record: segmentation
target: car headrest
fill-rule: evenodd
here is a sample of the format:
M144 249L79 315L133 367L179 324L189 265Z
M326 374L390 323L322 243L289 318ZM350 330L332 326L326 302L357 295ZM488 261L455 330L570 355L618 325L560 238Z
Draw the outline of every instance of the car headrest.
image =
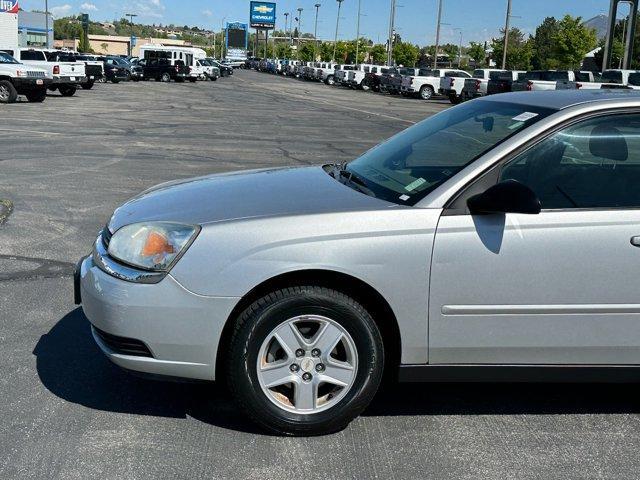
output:
M609 125L598 125L592 130L589 143L590 152L594 156L615 161L623 162L628 159L628 146L624 137L618 129Z

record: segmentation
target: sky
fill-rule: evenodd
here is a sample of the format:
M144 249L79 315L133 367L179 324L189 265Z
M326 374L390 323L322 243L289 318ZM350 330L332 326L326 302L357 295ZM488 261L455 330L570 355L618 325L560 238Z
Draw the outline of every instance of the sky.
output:
M103 0L49 0L49 10L57 17L83 12L90 14L93 21L110 20L123 17L124 13L137 13L136 23L154 23L196 26L209 29L220 30L222 20L247 22L249 14L249 0L129 0L125 1ZM441 43L458 43L461 31L465 46L470 41L490 41L504 25L507 0L443 0ZM537 25L547 16L561 17L566 13L588 19L599 14L608 14L609 0L512 0L512 25L528 33L533 33ZM422 46L435 43L437 8L438 0L397 0L396 28L402 39ZM301 31L313 33L315 13L314 3L320 3L318 22L318 38L332 40L335 33L337 6L336 0L281 0L277 3L277 28L284 29L284 12L293 12L289 19L295 16L297 8L303 8ZM361 0L361 35L369 38L376 42L384 43L388 35L390 0ZM355 39L358 0L343 0L338 39ZM19 0L22 8L26 10L36 9L44 10L44 0Z

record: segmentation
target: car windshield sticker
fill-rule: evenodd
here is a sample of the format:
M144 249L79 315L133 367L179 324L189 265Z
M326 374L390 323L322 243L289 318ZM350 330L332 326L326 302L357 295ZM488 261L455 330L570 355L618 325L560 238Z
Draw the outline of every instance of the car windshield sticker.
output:
M416 189L426 182L425 178L420 178L416 180L405 186L405 190L409 191L410 192Z
M399 197L399 198L401 201L405 201L409 199L411 197L408 195L404 194Z
M539 115L537 113L529 112L523 112L523 113L517 116L512 118L512 120L521 122L525 122Z

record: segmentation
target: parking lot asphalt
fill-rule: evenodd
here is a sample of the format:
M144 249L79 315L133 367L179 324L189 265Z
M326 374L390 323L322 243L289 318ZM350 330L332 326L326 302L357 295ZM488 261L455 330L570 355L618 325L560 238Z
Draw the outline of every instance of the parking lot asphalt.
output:
M71 271L76 260L88 252L96 234L119 204L147 187L168 180L230 170L285 165L307 165L351 159L396 132L450 105L445 100L422 101L354 91L240 70L231 78L193 84L134 83L96 86L71 98L50 95L43 105L22 103L1 106L0 158L0 478L88 479L199 478L305 479L309 478L402 479L638 478L640 469L640 390L631 385L599 385L437 384L388 386L361 417L340 433L319 438L282 438L264 434L243 418L221 386L162 382L134 377L111 364L94 345L86 319L73 303Z

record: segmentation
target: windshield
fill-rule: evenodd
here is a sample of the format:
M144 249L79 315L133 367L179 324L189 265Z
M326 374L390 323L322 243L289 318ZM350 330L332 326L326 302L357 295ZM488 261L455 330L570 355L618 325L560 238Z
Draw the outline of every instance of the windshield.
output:
M551 114L553 110L518 104L490 101L473 101L450 109L433 116L402 132L370 150L347 165L346 170L363 183L372 195L398 204L413 205L437 187L483 154L526 127Z
M2 52L0 52L0 64L15 64L19 63L10 55L6 53Z

